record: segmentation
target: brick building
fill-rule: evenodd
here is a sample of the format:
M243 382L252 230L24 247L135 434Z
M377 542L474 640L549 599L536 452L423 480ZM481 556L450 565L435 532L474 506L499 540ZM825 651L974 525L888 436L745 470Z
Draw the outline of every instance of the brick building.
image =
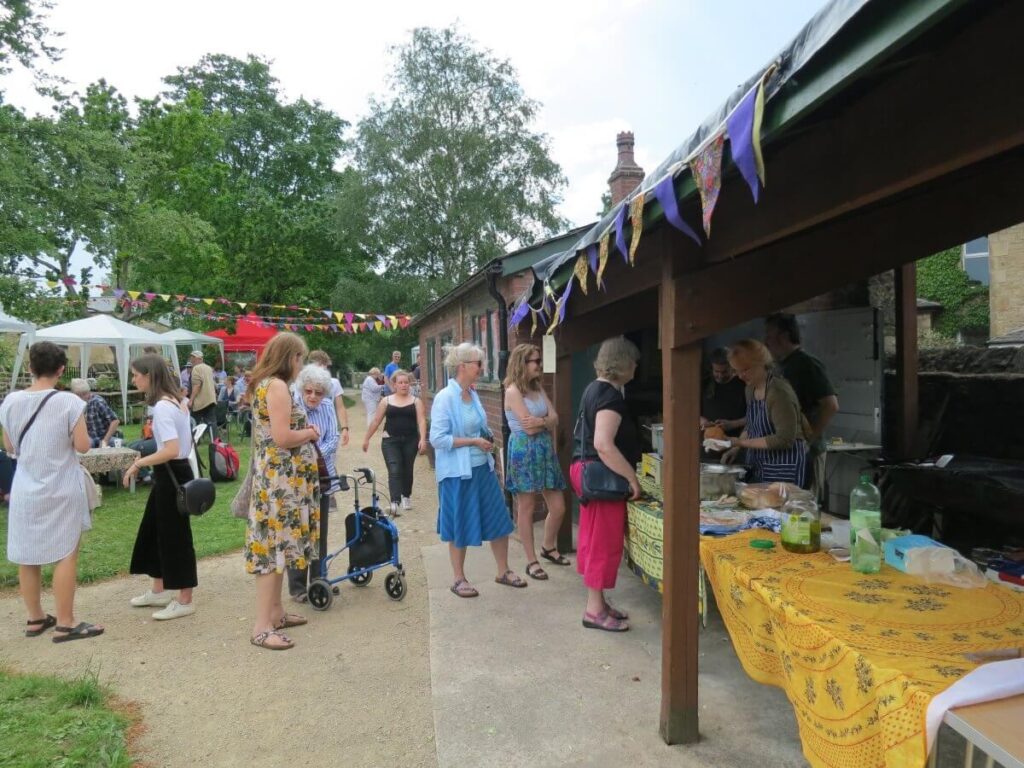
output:
M990 335L994 340L1014 334L1020 336L1024 328L1024 223L991 234L988 238L988 265L990 296Z
M491 291L490 278L507 310L533 281L532 266L547 257L570 248L593 224L589 224L493 260L464 282L434 302L412 320L412 325L418 329L421 367L421 392L429 411L434 394L448 382L443 363L445 348L466 341L476 343L485 350L485 364L477 389L492 428L502 423L502 393L498 374L500 359L501 310ZM630 131L617 134L617 163L608 181L613 205L626 197L643 180L644 172L634 160L634 136ZM518 328L508 330L507 351L529 338L529 323L525 322Z

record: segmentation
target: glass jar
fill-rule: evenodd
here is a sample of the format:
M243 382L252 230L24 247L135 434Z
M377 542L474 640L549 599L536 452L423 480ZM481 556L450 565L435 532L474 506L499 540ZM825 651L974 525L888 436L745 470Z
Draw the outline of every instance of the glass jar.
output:
M805 554L815 553L820 550L821 527L820 512L817 505L814 501L792 500L785 504L782 510L781 544L784 549L790 552Z

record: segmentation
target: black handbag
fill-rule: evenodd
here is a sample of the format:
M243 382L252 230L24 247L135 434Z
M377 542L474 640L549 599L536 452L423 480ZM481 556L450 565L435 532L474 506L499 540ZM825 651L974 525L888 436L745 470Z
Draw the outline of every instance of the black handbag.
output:
M200 477L187 481L184 485L180 484L173 470L168 463L165 467L171 478L176 490L176 502L178 512L182 515L200 516L212 507L216 499L216 489L214 484L210 479Z
M599 459L586 459L586 428L585 409L587 392L585 390L575 430L579 435L579 454L582 465L580 502L586 504L593 500L605 500L624 501L633 494L627 479L609 468Z

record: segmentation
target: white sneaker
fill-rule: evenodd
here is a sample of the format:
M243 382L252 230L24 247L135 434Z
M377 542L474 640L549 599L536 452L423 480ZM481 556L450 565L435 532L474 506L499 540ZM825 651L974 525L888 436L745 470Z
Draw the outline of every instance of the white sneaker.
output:
M169 620L189 616L195 614L195 608L193 603L185 605L179 603L175 600L171 600L169 604L161 610L153 613L152 616L155 620Z
M130 599L130 604L135 607L166 607L173 599L173 593L167 589L157 594L148 589L145 594L134 597Z
M401 502L401 506L403 510L409 510L412 508L411 501L410 497L403 496Z
M389 515L392 517L398 517L402 515L399 511L399 506L398 502L392 502L390 505L390 511Z

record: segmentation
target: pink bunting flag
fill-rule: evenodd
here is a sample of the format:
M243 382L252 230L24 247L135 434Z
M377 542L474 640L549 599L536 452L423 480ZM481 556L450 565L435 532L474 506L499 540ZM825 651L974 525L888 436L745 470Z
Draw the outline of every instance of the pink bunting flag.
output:
M724 144L724 134L719 134L700 151L690 162L691 171L702 201L703 219L703 224L706 235L710 237L712 215L718 199L721 187L721 168Z

